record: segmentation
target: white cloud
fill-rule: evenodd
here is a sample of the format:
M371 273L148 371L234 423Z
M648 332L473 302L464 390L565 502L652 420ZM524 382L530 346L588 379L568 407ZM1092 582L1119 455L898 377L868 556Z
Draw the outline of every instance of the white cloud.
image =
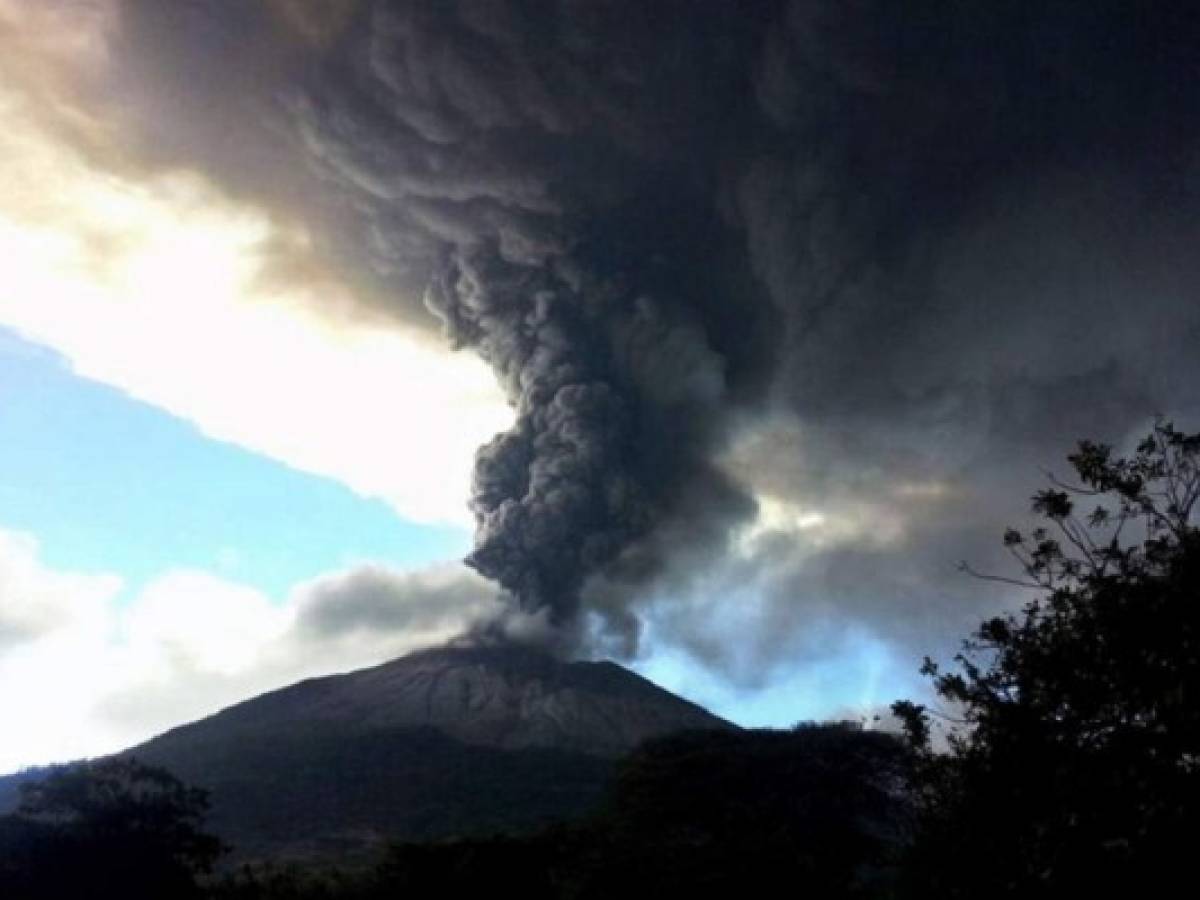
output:
M52 635L61 640L67 637L76 638L102 627L109 602L121 589L121 580L114 575L92 576L53 572L42 567L37 560L37 543L31 536L0 531L0 653L12 645L40 641Z
M84 751L86 743L79 726L88 706L86 693L94 674L81 667L94 658L94 649L112 638L111 604L123 586L120 579L110 575L97 576L58 572L45 568L38 560L36 543L30 536L0 532L0 732L0 771L52 755L75 756Z
M123 617L123 639L125 646L142 652L146 665L160 671L172 666L212 675L231 675L251 667L258 659L265 645L284 636L289 624L288 612L273 605L268 597L255 589L235 584L203 572L177 571L158 578L147 587Z
M56 17L31 18L14 38L18 22L0 0L0 50L12 45L40 49L1 66L0 106L6 124L0 138L0 255L6 263L0 292L0 324L61 353L80 375L104 382L196 424L202 431L304 470L339 480L364 495L383 498L406 518L467 523L466 500L474 449L512 420L491 372L475 357L452 353L416 332L354 320L334 323L314 310L356 306L348 288L323 269L305 229L229 198L198 174L178 171L131 175L98 160L118 157L102 122L71 101L69 90L46 95L57 71L102 63L103 38L50 41ZM281 279L281 257L296 271ZM93 28L109 27L97 12Z
M117 602L122 585L118 577L56 571L39 560L37 544L31 537L0 531L0 720L5 740L0 741L0 774L27 765L107 753L135 744L168 728L207 715L250 696L309 677L371 665L450 638L492 608L491 588L459 564L442 564L409 573L372 565L330 574L298 586L280 603L256 590L203 572L177 571L158 578L123 605Z

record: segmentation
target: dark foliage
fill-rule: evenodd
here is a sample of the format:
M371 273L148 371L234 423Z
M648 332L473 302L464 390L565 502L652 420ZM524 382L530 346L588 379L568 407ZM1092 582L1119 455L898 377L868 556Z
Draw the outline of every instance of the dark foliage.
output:
M164 738L142 749L147 759L212 792L211 828L232 845L238 862L284 856L351 865L367 865L388 840L418 841L532 831L555 821L586 815L600 801L612 775L612 760L549 749L504 750L465 744L430 729L389 729L355 733L294 724L269 731L233 732L205 741Z
M693 732L649 743L625 761L604 811L574 825L558 826L527 837L499 837L395 845L382 865L358 878L311 878L299 873L247 871L225 882L217 893L223 900L368 899L403 896L461 897L510 893L525 899L696 896L775 890L778 884L805 884L815 897L879 897L889 890L909 816L905 791L909 750L895 737L846 725L800 726L793 731Z
M887 875L906 822L905 785L908 756L894 736L846 725L804 725L790 731L754 731L713 734L685 734L648 745L628 759L618 780L611 807L602 829L606 849L591 874L601 890L594 892L642 890L663 896L679 889L702 892L767 889L780 883L803 884L818 897L865 896Z
M983 622L949 671L927 659L924 669L960 720L950 729L948 754L931 752L928 711L909 702L895 705L921 754L922 828L910 866L913 894L941 897L1040 896L1082 891L1107 897L1152 889L1187 875L1188 846L1200 823L1200 533L1193 520L1200 489L1200 435L1187 435L1161 421L1129 458L1117 458L1109 446L1084 441L1070 458L1079 483L1056 481L1033 497L1033 508L1047 523L1027 535L1011 529L1003 539L1021 564L1022 576L1011 580L1035 590L1038 596L1019 612Z
M188 787L162 769L146 766L128 758L59 768L42 780L21 785L21 802L16 813L0 818L0 896L36 900L63 900L86 897L118 897L127 900L199 897L198 876L208 872L223 850L220 842L200 829L207 802L203 792Z
M30 767L10 775L0 776L0 815L15 812L20 803L21 785L27 782L44 779L62 766L48 766Z

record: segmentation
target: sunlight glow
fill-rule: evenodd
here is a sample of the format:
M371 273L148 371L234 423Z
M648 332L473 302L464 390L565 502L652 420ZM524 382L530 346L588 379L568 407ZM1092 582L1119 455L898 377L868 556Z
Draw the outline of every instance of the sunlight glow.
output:
M905 523L903 517L894 510L866 501L829 503L822 509L792 500L763 494L755 497L758 508L757 517L734 534L733 548L744 557L753 556L757 548L765 541L784 536L795 541L798 553L818 551L845 544L864 544L877 547L894 545L905 538Z
M354 321L334 322L316 310L354 307L346 288L318 271L280 283L270 268L280 252L303 259L310 247L304 230L227 198L201 177L186 171L155 172L136 177L105 170L46 123L40 99L13 86L0 87L0 111L7 125L0 137L0 253L6 261L6 284L0 292L0 323L63 354L80 375L107 383L192 422L211 437L235 443L303 470L335 478L363 495L387 500L402 516L422 521L468 522L465 504L474 449L511 422L511 414L485 365L472 357L451 352L414 333Z

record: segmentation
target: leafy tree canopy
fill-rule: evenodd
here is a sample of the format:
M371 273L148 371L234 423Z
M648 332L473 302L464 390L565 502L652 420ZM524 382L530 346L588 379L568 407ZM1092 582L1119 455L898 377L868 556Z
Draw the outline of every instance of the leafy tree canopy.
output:
M116 758L58 768L42 780L21 785L21 802L15 814L0 818L0 895L27 898L74 898L90 896L119 896L128 900L155 897L185 898L198 895L196 877L209 871L223 849L221 843L201 828L208 801L204 792L184 785L167 771L126 758Z
M1019 611L984 621L946 670L928 658L923 668L952 713L947 754L930 750L930 711L907 701L894 706L922 760L918 781L923 805L923 831L914 855L913 876L918 892L944 897L1041 896L1067 888L1111 892L1139 889L1183 871L1183 836L1196 833L1200 759L1200 536L1195 520L1200 491L1200 434L1186 434L1161 420L1129 457L1117 456L1111 446L1084 440L1069 458L1076 475L1072 482L1056 480L1033 497L1033 509L1045 523L1030 532L1006 531L1004 542L1020 565L1018 577L987 576L1032 589L1037 595Z

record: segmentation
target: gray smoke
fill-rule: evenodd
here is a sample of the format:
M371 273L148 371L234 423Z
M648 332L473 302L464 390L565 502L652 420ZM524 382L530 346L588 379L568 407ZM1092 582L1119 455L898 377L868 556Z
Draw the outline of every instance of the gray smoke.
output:
M479 527L469 561L568 650L599 635L631 651L656 586L725 585L763 571L762 657L791 653L788 637L841 614L894 634L954 603L936 568L984 531L981 509L1007 518L1037 472L1081 436L1120 439L1156 411L1200 411L1198 272L1200 112L1195 91L1200 14L1186 2L963 2L657 0L367 0L351 5L317 47L256 62L271 39L263 14L231 0L183 3L208 25L181 29L175 4L130 4L128 33L156 46L187 45L155 66L198 110L215 109L273 151L233 152L214 139L208 164L239 191L314 195L330 242L371 268L373 311L412 319L423 302L455 345L479 353L494 369L516 413L516 425L478 451L471 505ZM731 535L754 516L756 496L853 510L869 499L904 521L903 541L789 551L779 539L726 566ZM695 649L715 643L698 621L722 597L709 597L672 630ZM202 86L212 47L233 61L214 87ZM912 487L935 482L957 499L949 507ZM802 435L786 444L755 438L776 433Z
M712 198L713 114L736 111L746 36L732 14L695 17L684 3L639 10L624 4L377 4L370 7L339 60L337 78L325 71L290 103L306 145L332 180L350 189L370 222L368 232L379 264L399 277L428 282L424 300L456 346L474 349L493 367L516 412L516 426L479 449L470 504L479 527L468 563L504 588L527 614L546 614L552 627L577 626L581 587L679 512L683 494L704 494L709 510L731 520L752 513L753 503L710 463L711 455L727 430L726 412L735 395L750 396L762 353L745 351L766 334L767 305L730 309L731 290L755 291L744 263L724 248L737 242ZM647 576L655 563L642 559L637 566Z

